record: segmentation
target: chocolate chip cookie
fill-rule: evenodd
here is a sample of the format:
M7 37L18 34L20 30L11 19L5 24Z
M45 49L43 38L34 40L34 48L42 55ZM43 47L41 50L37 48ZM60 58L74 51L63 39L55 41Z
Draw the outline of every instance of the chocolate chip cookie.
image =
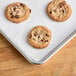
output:
M44 26L37 26L33 28L30 32L28 36L28 40L29 44L35 48L37 48L41 49L47 47L49 45L51 38L51 31L47 28Z
M59 22L64 21L68 19L69 19L70 15L71 17L72 11L71 6L67 4L67 2L63 0L55 0L51 2L50 2L47 7L47 13L49 17L56 21L61 21Z
M8 5L5 11L5 15L7 19L13 22L18 23L19 23L27 19L28 19L29 15L30 17L31 10L32 9L28 8L28 6L22 3L18 2L14 3L13 3L9 5Z

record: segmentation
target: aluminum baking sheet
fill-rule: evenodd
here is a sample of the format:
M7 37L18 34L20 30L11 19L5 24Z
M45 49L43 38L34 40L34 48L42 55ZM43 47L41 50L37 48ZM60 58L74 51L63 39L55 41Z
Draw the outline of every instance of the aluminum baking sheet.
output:
M0 6L0 33L2 33L10 42L29 62L37 64L40 64L45 62L55 54L66 42L74 36L75 36L76 32L76 7L75 9L76 5L76 0L65 0L71 5L72 9L72 14L71 16L67 21L63 22L57 22L52 20L47 16L46 12L46 8L49 2L53 0L7 0L3 1L5 0L0 0L1 5ZM35 26L37 26L38 25L42 25L48 27L52 32L52 39L49 46L47 48L41 49L36 49L30 46L27 42L27 35L30 30ZM12 2L21 2L27 4L32 11L30 16L29 19L21 23L15 24L17 23L12 23L12 22L7 20L5 17L5 9L10 3L14 3Z

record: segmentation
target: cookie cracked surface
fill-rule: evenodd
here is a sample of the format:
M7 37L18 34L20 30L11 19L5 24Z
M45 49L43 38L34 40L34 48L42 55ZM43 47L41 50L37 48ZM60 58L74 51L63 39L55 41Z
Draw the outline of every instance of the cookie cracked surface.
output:
M51 31L47 28L44 26L37 26L33 28L30 32L28 36L28 40L29 44L35 48L37 48L41 49L47 47L49 45L51 38Z
M47 11L47 13L49 17L56 21L61 21L59 22L64 21L68 19L69 19L70 15L71 17L72 11L71 6L66 3L66 1L62 0L55 0L51 2L48 4Z
M9 5L8 5L5 11L5 15L7 19L13 22L18 23L19 23L27 19L30 15L31 11L28 7L28 6L22 3L18 2L14 3L13 3Z

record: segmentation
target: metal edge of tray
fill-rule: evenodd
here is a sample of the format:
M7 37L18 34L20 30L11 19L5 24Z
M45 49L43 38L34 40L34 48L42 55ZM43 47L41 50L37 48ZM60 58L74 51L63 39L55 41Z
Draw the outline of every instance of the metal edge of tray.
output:
M33 64L38 64L38 62L30 57L31 56L28 56L22 52L21 47L10 37L12 36L9 36L0 26L0 33L12 44L23 56L26 60Z
M76 30L75 30L68 36L59 44L52 50L43 58L39 61L34 60L32 57L26 55L26 54L23 53L21 50L21 47L8 34L6 35L5 33L4 30L0 30L0 32L29 62L33 64L42 64L45 63L49 58L51 58L54 54L56 54L56 52L58 52L60 48L60 49L76 35ZM8 35L8 36L7 35Z
M48 60L54 55L66 44L74 37L76 36L76 29L70 34L62 41L52 50L44 57L40 60L39 59L38 64L42 64L46 62Z

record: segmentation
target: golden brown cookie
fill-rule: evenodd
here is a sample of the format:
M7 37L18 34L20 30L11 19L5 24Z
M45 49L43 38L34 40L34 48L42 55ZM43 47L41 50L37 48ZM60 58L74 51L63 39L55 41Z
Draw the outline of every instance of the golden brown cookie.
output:
M31 11L28 7L28 6L22 3L18 2L14 3L13 3L9 5L8 5L5 11L5 15L7 19L13 22L18 23L19 23L27 19L30 15Z
M47 28L44 26L37 26L33 28L30 32L28 36L28 40L29 44L35 48L40 48L41 49L47 47L49 45L51 38L51 31Z
M51 2L50 2L47 7L47 13L49 17L56 21L61 21L59 22L64 21L68 19L69 19L70 15L71 17L72 11L71 6L66 3L66 1L62 0L55 0Z

